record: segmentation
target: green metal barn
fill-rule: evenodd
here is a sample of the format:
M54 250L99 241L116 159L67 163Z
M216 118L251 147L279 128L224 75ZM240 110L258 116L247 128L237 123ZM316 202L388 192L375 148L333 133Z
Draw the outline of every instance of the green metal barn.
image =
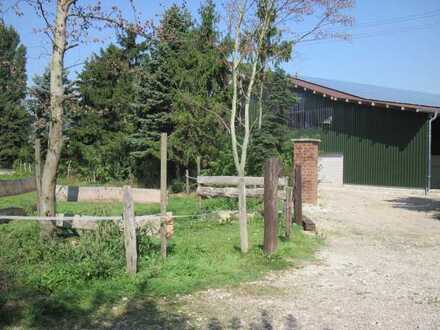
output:
M440 110L440 96L431 94L407 91L353 83L314 78L297 78L292 78L295 91L298 97L298 101L289 114L289 127L296 129L311 129L318 130L321 139L320 150L320 173L326 173L320 180L350 184L423 188L427 190L440 187L440 119L437 119L437 114Z

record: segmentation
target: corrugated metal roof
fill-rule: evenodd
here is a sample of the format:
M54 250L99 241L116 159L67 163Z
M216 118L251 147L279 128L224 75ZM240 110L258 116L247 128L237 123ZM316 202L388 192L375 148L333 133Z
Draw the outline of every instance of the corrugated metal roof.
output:
M315 84L365 99L387 102L392 102L427 106L430 107L440 107L440 95L414 91L403 90L386 87L357 83L334 80L302 76L298 76L299 79Z

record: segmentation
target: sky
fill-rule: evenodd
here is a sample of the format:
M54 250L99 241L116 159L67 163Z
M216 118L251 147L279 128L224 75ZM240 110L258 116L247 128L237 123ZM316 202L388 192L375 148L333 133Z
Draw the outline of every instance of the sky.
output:
M440 0L357 0L353 9L348 12L355 18L355 25L347 30L352 36L352 41L328 40L298 44L294 50L293 58L282 66L288 73L306 76L370 84L374 85L432 93L440 95ZM14 26L19 33L23 43L27 48L28 59L27 67L29 82L34 75L43 73L50 60L50 49L47 37L33 30L41 25L43 21L28 8L24 8L24 16L18 17L9 10L4 16L5 22ZM69 68L72 77L81 69L81 65L90 55L114 40L114 31L107 29L103 32L92 31L102 40L98 43L89 42L71 50L66 58L65 66ZM137 0L135 3L142 18L157 20L166 8L174 2L181 3L181 0ZM196 16L201 0L186 0L189 10ZM129 19L131 14L127 1L120 0L110 2L126 9ZM220 16L224 17L224 8L219 0L217 8ZM291 25L290 30L301 30L301 25ZM82 0L82 2L94 2L90 0ZM109 4L110 0L104 1Z

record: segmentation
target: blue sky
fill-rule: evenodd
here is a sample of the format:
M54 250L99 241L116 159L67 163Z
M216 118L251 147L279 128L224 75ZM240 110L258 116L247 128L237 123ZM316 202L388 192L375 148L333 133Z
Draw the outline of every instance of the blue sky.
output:
M342 80L440 94L440 0L357 0L354 8L351 12L356 21L355 25L350 31L353 37L351 41L341 41L331 40L300 44L295 50L293 59L283 66L289 73L331 79ZM17 17L10 12L6 14L5 21L17 29L28 51L28 77L42 73L49 61L50 48L46 37L33 31L35 27L41 26L41 20L30 10L25 10L23 17ZM80 64L91 54L112 41L113 30L98 34L103 41L98 44L88 43L74 49L66 57L66 66L77 65L71 68L73 74L81 68ZM161 1L147 0L135 1L142 16L146 18L157 18L167 6L177 1L165 0ZM197 13L201 0L188 0L187 4L192 13ZM111 1L122 8L127 7L127 0ZM217 1L219 14L223 13L222 1ZM301 26L291 26L290 29L301 29Z

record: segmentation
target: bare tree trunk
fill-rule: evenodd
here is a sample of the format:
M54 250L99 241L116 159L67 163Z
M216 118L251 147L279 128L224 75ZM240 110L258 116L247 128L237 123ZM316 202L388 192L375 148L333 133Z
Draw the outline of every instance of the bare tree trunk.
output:
M52 55L52 60L50 68L50 111L51 117L49 127L48 148L41 179L41 195L39 209L41 214L47 216L54 216L56 212L55 206L55 192L57 176L57 172L62 148L63 136L63 107L64 97L63 74L63 62L66 49L66 26L69 9L73 0L58 0L57 4ZM55 227L52 222L42 223L41 237L46 238L53 234Z
M247 220L247 216L246 193L246 188L244 176L245 175L241 174L239 180L239 213L240 235L240 245L242 253L247 253L249 246L248 239Z
M263 96L263 87L264 89L263 79L260 83L259 97L258 100L258 130L260 130L262 126L263 108L263 104L262 100Z
M234 45L234 49L232 73L233 97L232 97L230 126L232 147L234 163L237 171L240 178L239 183L239 212L240 234L240 244L242 253L247 253L248 249L247 216L246 203L246 196L244 176L245 176L245 165L240 159L238 151L238 147L236 131L236 121L238 97L238 69L241 60L238 58L241 40L240 41L241 26L245 8L244 6L240 8L239 18L236 27L236 37ZM246 151L245 142L247 145L246 134L249 134L249 125L245 131L245 137L242 148L241 158L243 161L243 156ZM248 112L245 116L245 121L248 120Z

